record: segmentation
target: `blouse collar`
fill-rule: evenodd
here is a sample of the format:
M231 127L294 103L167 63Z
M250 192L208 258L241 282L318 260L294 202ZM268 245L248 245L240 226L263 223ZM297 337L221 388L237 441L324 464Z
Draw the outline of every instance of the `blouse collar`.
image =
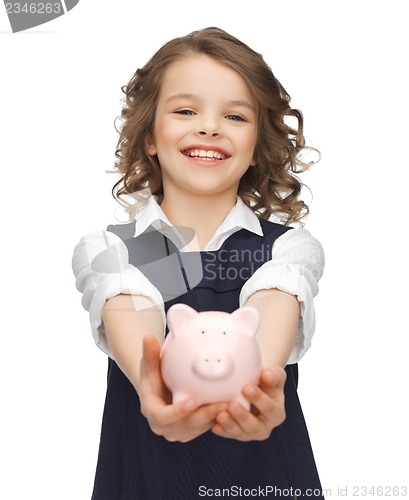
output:
M217 250L230 235L241 229L245 229L262 237L263 233L260 222L256 214L248 207L245 204L241 198L237 195L237 200L235 205L230 211L211 239L206 246L205 251ZM135 237L141 235L149 226L153 226L157 230L169 238L180 248L184 248L186 243L181 234L171 223L159 205L160 197L151 195L145 205L137 214Z

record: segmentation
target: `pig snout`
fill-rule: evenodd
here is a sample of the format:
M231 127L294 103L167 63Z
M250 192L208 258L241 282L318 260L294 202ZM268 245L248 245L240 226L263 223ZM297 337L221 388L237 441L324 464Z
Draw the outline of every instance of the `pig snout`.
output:
M234 366L230 357L216 346L209 346L208 348L201 350L193 361L193 368L195 373L201 378L208 380L218 380L227 378L233 371Z

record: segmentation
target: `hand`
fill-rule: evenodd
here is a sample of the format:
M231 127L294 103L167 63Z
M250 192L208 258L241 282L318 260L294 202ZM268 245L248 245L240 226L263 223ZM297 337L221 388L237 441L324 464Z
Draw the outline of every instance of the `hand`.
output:
M156 337L150 335L143 338L143 356L141 362L139 393L142 413L148 421L152 431L156 434L162 436L169 441L187 442L210 430L215 423L216 414L227 409L228 403L218 403L201 406L193 399L188 399L176 404L171 404L171 396L162 379L160 367L160 344Z
M260 440L264 440L269 437L273 429L285 421L284 394L284 386L286 378L286 372L280 367L265 369L261 372L259 386L252 384L248 384L242 390L244 397L252 404L251 411L246 410L239 402L231 402L226 411L222 411L217 415L216 422L211 430L217 435L223 437L236 439L241 441Z

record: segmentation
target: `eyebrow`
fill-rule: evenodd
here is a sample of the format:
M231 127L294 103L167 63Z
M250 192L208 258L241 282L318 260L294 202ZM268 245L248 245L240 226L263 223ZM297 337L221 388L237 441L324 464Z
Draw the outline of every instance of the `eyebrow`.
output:
M256 111L255 107L250 104L249 102L241 100L231 100L227 101L227 105L240 106L245 107L256 113ZM180 93L172 96L167 99L166 102L167 103L177 99L194 99L198 97L193 94L185 93Z
M167 103L173 100L178 99L190 99L196 97L192 94L184 93L178 93L180 94L176 94L170 97L166 100Z
M229 100L228 103L230 105L237 106L241 106L246 107L253 111L255 114L256 110L255 107L250 104L249 102L240 100Z

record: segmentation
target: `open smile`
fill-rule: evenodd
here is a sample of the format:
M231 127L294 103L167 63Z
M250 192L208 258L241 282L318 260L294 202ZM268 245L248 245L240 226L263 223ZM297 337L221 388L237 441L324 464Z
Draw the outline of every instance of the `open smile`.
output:
M218 149L203 149L194 147L192 148L185 149L180 152L187 157L193 158L204 161L220 160L224 160L231 157L228 153Z

